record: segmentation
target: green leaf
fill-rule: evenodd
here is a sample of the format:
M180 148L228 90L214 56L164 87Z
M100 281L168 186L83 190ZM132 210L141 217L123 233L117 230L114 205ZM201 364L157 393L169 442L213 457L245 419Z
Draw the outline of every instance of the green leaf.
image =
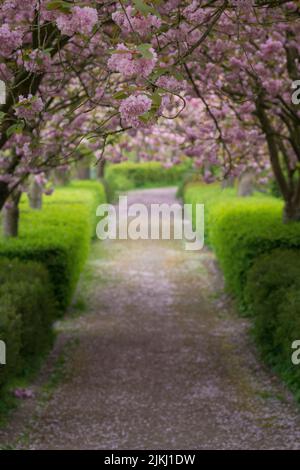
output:
M124 99L128 97L128 94L127 93L123 91L120 91L116 93L113 96L113 98L119 100Z
M157 110L161 105L162 100L162 96L160 94L158 90L156 90L154 94L153 94L151 98L152 98L152 109Z
M70 13L72 6L73 5L63 0L53 0L46 4L46 9L50 11L54 10L58 10L63 12L64 13Z
M144 43L146 44L142 44L138 46L137 45L137 50L142 54L143 58L148 59L152 59L153 57L153 55L150 49L153 46L150 44Z
M156 109L151 108L150 111L147 112L140 116L139 115L139 120L145 123L148 123L155 115L156 117Z
M136 9L145 16L150 13L151 13L155 12L154 8L149 5L142 0L133 0L133 2L135 6Z
M165 67L156 67L155 71L151 74L151 78L153 82L154 81L156 80L161 76L168 73L170 70L169 68Z
M127 54L131 52L130 49L126 50L119 49L121 50L115 49L111 49L110 48L109 53L114 54Z
M182 81L186 79L184 77L183 75L180 71L176 70L173 69L171 72L171 73L178 81Z
M8 137L9 137L14 134L17 134L22 132L25 126L25 123L22 121L20 121L12 125L8 128L6 132L7 136Z
M139 120L142 122L147 123L151 118L150 112L148 112L144 114L140 116L139 115Z

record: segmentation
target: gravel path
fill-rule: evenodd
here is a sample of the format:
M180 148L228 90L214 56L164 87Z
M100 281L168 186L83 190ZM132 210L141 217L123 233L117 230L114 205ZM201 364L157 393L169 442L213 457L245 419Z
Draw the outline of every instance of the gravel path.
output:
M258 360L248 332L249 326L247 321L238 317L222 292L222 281L212 254L206 250L199 252L185 251L181 241L107 241L95 243L76 297L86 302L86 312L77 317L71 316L60 324L61 337L75 338L76 342L68 356L63 377L48 401L42 405L27 402L15 415L7 429L0 432L1 445L13 444L18 448L42 449L263 449L300 448L300 414L290 395ZM129 202L175 202L175 190L169 188L130 192Z

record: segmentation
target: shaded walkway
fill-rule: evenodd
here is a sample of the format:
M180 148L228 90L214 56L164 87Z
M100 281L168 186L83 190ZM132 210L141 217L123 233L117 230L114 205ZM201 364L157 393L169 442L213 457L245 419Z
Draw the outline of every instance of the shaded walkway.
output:
M78 339L68 357L63 377L49 401L41 406L24 404L24 409L19 411L7 431L0 432L0 441L2 445L12 442L13 428L17 422L20 439L15 446L36 449L125 449L300 448L300 414L289 395L256 359L255 352L247 333L248 323L231 312L230 306L222 294L222 283L212 254L205 250L195 253L185 251L180 241L108 241L95 243L89 262L78 290L79 300L84 300L87 312L76 318L70 318L61 323L62 337ZM130 193L130 202L173 202L175 197L174 189L156 190ZM29 409L34 418L24 424Z

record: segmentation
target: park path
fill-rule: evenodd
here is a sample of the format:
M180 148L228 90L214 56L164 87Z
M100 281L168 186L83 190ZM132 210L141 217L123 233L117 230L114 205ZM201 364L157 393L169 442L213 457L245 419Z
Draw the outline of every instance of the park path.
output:
M258 360L248 332L249 322L237 316L222 291L222 280L212 253L206 250L199 252L185 251L181 241L108 241L94 243L90 259L79 286L74 306L86 310L80 314L70 315L58 325L61 332L57 344L72 340L73 344L67 355L60 380L47 401L39 404L26 402L16 414L7 429L0 431L1 446L32 449L261 449L300 448L300 413L289 394ZM156 189L130 192L128 202L175 202L175 189ZM42 375L47 377L47 365ZM39 385L35 385L38 396Z

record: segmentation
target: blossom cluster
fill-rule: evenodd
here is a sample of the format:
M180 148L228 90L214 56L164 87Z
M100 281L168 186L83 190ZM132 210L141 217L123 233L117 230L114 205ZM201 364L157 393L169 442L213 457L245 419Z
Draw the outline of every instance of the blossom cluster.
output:
M22 34L20 31L11 29L9 25L5 22L0 28L0 57L9 57L13 51L22 45Z
M75 6L69 14L63 14L57 17L56 22L57 26L63 35L71 36L76 33L80 33L84 35L90 34L98 20L97 10L93 8L89 7L83 7Z
M133 50L128 48L125 44L122 43L118 45L116 50L108 61L108 66L110 70L119 72L126 78L131 78L135 76L139 76L145 78L149 76L153 70L156 64L157 60L157 55L153 48L149 48L149 53L151 56L149 59L142 56L141 52L137 50Z
M44 106L42 99L39 97L28 94L27 98L21 95L19 96L19 100L15 108L15 112L17 117L30 121L36 118L39 113L43 110Z
M140 117L151 109L152 101L149 97L143 94L134 96L134 94L121 102L120 109L120 114L126 125L132 126L134 128L139 128L144 126L144 124Z
M35 49L22 56L20 56L18 63L23 65L25 69L29 72L40 74L48 71L51 67L51 58L50 54L40 49Z
M120 27L123 33L137 33L143 37L151 32L152 30L160 28L162 23L160 18L152 14L148 14L146 17L140 14L134 14L134 8L130 5L126 7L124 12L121 8L112 14L112 18L116 24Z

